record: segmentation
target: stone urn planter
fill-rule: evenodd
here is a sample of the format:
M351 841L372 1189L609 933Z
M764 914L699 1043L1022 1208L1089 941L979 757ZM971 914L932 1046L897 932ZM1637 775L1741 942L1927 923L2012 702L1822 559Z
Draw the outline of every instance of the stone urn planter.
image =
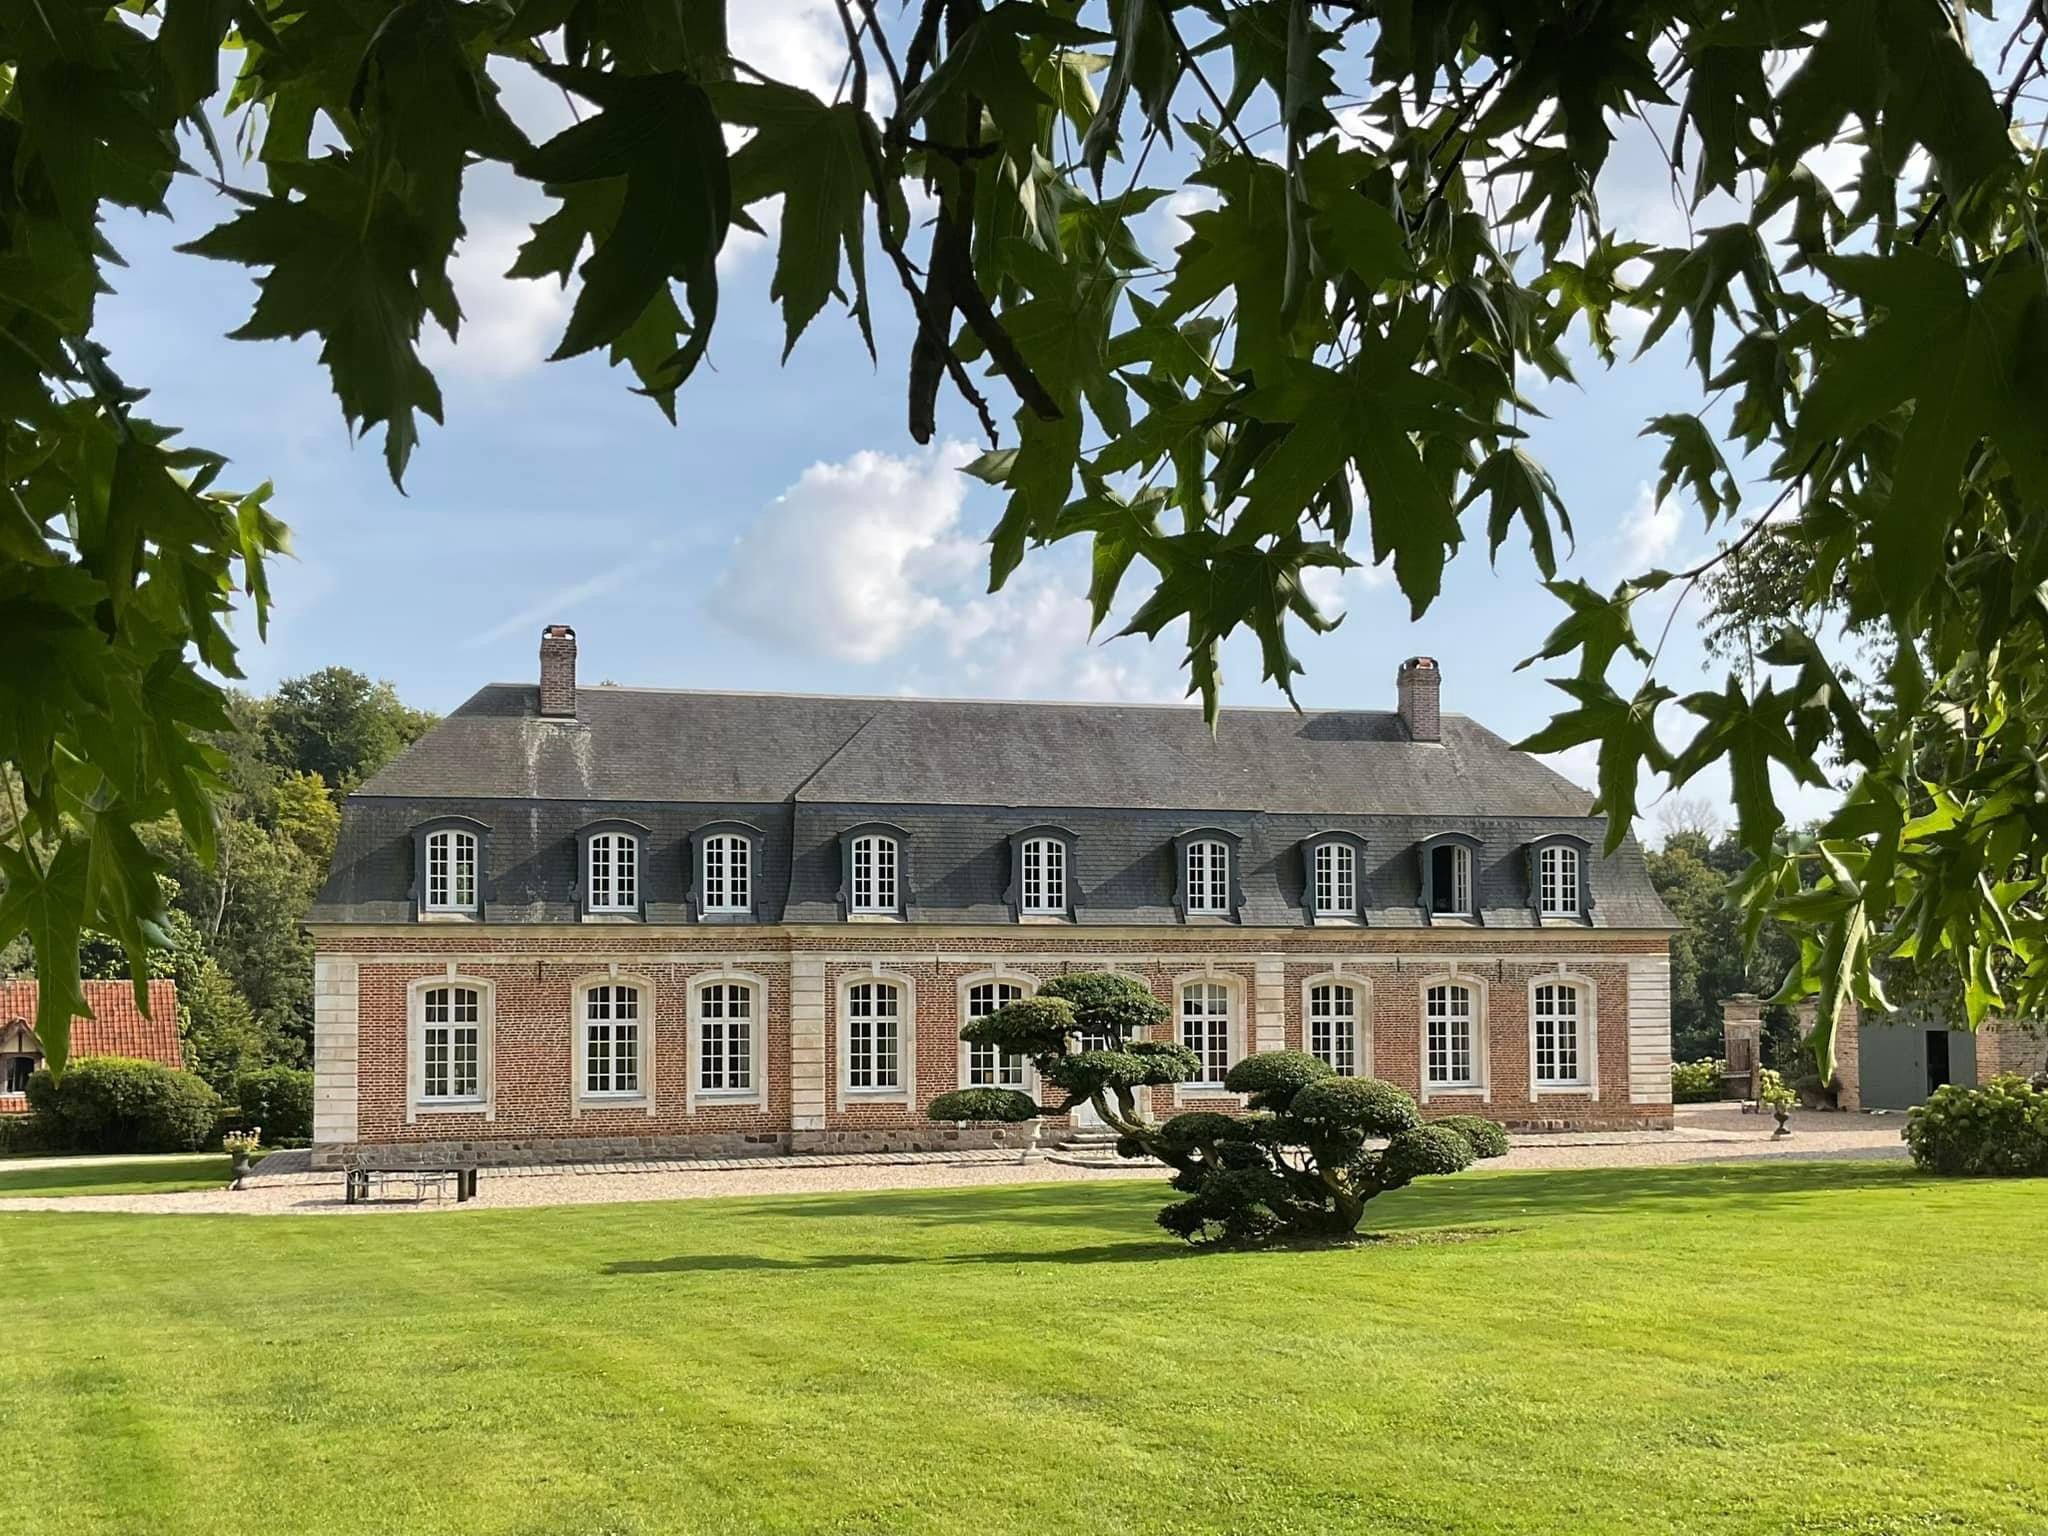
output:
M1770 1106L1776 1122L1776 1128L1772 1134L1772 1139L1784 1139L1793 1135L1788 1126L1790 1108L1787 1104L1778 1103Z

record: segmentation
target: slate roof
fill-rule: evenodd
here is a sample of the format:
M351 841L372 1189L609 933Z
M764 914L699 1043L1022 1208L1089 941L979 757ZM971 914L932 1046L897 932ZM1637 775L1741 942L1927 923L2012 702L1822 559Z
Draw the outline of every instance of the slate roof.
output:
M1301 839L1320 830L1348 830L1366 840L1360 895L1370 926L1421 926L1419 841L1442 831L1465 831L1481 840L1477 872L1483 923L1529 927L1527 848L1534 839L1562 832L1592 843L1593 927L1672 927L1632 840L1609 859L1597 855L1605 824L1589 814L1591 794L1466 717L1444 715L1441 744L1413 743L1396 712L1226 709L1213 736L1196 708L580 688L575 720L542 719L532 683L488 685L348 798L333 872L308 919L315 923L410 921L412 828L437 815L467 815L489 826L486 921L575 921L576 829L604 817L626 817L650 829L643 874L649 922L688 922L685 836L712 820L740 819L761 829L755 910L759 921L827 922L839 919L839 834L862 821L885 820L906 830L912 920L1007 924L1009 836L1037 823L1072 829L1078 924L1176 924L1172 838L1199 825L1239 835L1245 925L1303 925Z
M69 1051L72 1058L111 1055L155 1061L174 1067L183 1066L177 1019L177 993L175 980L157 977L146 984L150 1010L146 1017L136 1005L132 983L127 980L85 980L80 984L93 1016L73 1018ZM39 997L39 983L32 978L0 980L0 1031L17 1022L33 1032Z

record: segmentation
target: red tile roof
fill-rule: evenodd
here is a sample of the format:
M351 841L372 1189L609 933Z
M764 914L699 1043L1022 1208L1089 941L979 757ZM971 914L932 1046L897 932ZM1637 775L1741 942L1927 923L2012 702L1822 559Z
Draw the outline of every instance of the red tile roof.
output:
M161 977L148 982L149 1016L137 1009L132 984L127 980L85 980L81 987L94 1016L73 1018L69 1053L71 1057L110 1055L154 1060L177 1068L183 1065L177 1022L176 981ZM35 979L0 980L0 1030L18 1020L33 1029L40 991Z

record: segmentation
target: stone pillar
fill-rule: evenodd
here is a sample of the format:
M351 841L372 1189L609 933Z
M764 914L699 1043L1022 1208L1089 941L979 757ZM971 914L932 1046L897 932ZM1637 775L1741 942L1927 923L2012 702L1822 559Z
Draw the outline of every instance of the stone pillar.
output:
M1261 955L1256 959L1253 1007L1254 1028L1252 1050L1259 1052L1279 1051L1285 1048L1285 965L1282 955Z
M359 1037L359 963L352 955L316 954L313 1059L314 1081L313 1139L316 1164L322 1164L359 1139L358 1041Z
M795 1132L820 1132L824 1130L827 1102L827 1074L826 1049L827 1007L824 959L819 955L798 953L792 958L790 1007L791 1073L791 1127Z
M1724 1031L1724 1061L1731 1063L1737 1060L1761 1061L1762 1001L1754 994L1740 993L1723 1000L1721 1007ZM1745 1051L1737 1042L1744 1040L1750 1043Z

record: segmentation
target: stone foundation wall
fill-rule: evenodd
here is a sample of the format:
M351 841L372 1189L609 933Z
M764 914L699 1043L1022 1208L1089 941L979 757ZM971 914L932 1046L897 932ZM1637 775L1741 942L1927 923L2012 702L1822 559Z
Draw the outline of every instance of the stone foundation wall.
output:
M438 1166L516 1167L655 1160L696 1161L802 1155L955 1151L1012 1148L1022 1151L1031 1144L1030 1126L965 1126L931 1125L918 1130L851 1130L696 1135L403 1140L366 1145L333 1143L313 1146L310 1165L317 1170L339 1169L346 1154L359 1151L370 1166L400 1168Z

